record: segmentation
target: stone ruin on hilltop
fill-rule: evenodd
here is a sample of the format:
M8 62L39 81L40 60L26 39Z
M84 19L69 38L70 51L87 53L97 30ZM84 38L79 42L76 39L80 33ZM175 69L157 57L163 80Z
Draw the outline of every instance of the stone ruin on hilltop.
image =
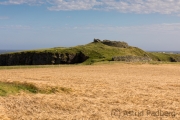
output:
M101 41L100 39L95 39L94 37L94 42L99 42L109 46L117 47L122 48L128 48L129 46L126 42L116 41L105 40Z

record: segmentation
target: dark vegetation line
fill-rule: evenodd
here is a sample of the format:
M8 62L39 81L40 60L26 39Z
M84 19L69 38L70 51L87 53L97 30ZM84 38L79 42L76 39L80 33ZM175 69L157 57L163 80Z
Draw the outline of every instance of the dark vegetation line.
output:
M71 89L70 88L60 87L52 87L48 86L44 88L39 88L34 85L35 84L29 83L25 83L27 82L22 83L18 82L1 82L0 80L0 96L6 96L12 94L16 94L22 91L25 92L36 94L35 93L49 94L58 92L62 92L60 91L67 93L71 92Z

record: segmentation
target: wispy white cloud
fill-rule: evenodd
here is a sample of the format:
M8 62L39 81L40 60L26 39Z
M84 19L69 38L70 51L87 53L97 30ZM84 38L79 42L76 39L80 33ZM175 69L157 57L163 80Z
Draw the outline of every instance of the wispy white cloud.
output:
M99 31L113 33L138 33L142 34L145 33L149 34L154 33L160 33L175 34L180 33L180 23L164 23L160 24L145 25L139 26L121 26L103 25L94 25L74 26L70 26L66 25L63 27L64 26L59 27L45 26L37 29L43 30L51 30L55 31L64 30L70 31L73 30L90 31ZM14 29L23 30L36 29L30 26L22 25L2 25L4 26L0 26L0 29Z
M80 10L93 10L112 11L118 11L124 13L129 13L148 14L152 13L169 14L173 14L180 15L180 0L5 0L2 2L0 2L0 4L8 5L9 4L16 4L14 5L23 4L30 4L28 5L37 4L41 4L45 3L49 5L48 9L52 11L60 11L65 10L63 11Z
M179 35L180 29L180 23L175 23L169 24L163 23L165 24L155 24L151 25L135 26L116 26L100 25L96 25L82 26L66 27L62 29L71 30L81 30L85 31L88 30L93 31L97 31L113 33L134 33L145 34L143 33L148 34L158 34L160 33L165 34L163 33L168 34L176 34L178 33Z
M109 11L114 10L125 13L135 13L146 14L151 13L170 14L180 14L180 1L178 0L47 0L54 6L52 6L47 9L52 10L58 11L63 10L102 10Z
M86 10L95 9L96 6L103 6L103 2L95 0L48 0L49 3L53 5L47 9L52 10L58 11L62 10Z
M14 4L15 5L26 4L30 5L35 4L40 4L44 3L43 0L5 0L7 1L0 2L1 5L9 5Z

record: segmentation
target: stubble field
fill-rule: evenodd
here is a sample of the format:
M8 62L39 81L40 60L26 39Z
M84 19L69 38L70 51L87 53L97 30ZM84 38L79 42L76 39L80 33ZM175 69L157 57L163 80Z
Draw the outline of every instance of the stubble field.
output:
M11 82L15 81L32 83L38 87L44 89L61 87L63 89L54 93L46 94L41 93L35 94L23 92L16 94L0 97L0 119L4 120L8 119L13 120L180 120L180 64L161 64L157 65L147 64L135 64L115 63L113 64L85 65L70 65L40 68L29 68L7 69L0 69L0 81L7 82Z

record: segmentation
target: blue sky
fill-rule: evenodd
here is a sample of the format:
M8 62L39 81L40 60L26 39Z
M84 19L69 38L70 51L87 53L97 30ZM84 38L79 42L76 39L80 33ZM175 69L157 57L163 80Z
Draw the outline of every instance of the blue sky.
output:
M130 46L136 46L145 50L180 51L180 0L0 0L0 49L33 49L48 48L62 46L74 46L82 44L86 44L93 41L94 38L114 40L127 42Z

